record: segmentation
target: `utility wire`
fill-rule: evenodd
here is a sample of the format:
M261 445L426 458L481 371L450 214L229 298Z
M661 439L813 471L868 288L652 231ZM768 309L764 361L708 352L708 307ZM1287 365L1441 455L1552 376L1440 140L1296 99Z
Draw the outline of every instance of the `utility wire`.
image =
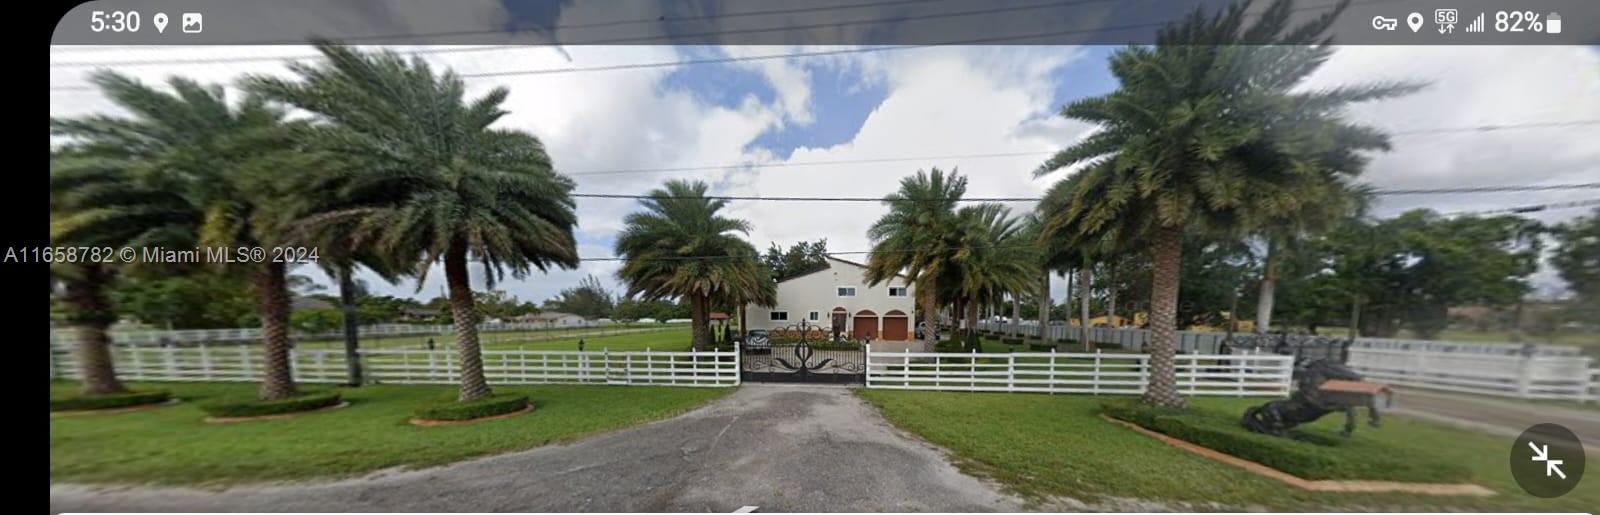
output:
M957 159L978 159L1053 155L1058 151L1032 151L1024 152L989 153L909 157L891 157L814 161L732 164L658 168L618 169L566 172L567 176L592 176L726 170L731 169L746 170L768 168L788 168L793 167L923 161ZM1480 133L1519 129L1537 129L1600 125L1600 118L1547 122L1533 122L1394 131L1389 134L1397 136L1411 136L1437 134Z
M926 44L889 46L723 58L650 63L640 63L572 68L556 68L459 74L463 78L494 77L622 70L781 59L901 50L953 45L974 45L1022 41L1026 40L1096 32L1107 32L1164 26L1179 20L1162 21L1089 29L1076 29L1029 34L965 39ZM52 63L52 66L65 65L81 67L156 64L229 63L247 60L274 60L246 58L208 58L202 61L190 60L137 61L119 63L115 61L59 63ZM830 27L864 23L864 21L823 24L807 27L800 26L765 29L756 31L786 31L807 28ZM632 39L582 42L563 44L593 44L637 42L639 38ZM87 86L52 87L50 91L88 91L93 89ZM1353 2L1351 6L1400 2L1406 0L1371 0ZM1323 4L1292 9L1293 12L1316 10L1332 7L1337 4ZM731 31L727 33L709 33L689 36L675 35L670 37L692 37L730 34L742 31ZM1107 0L1079 0L1060 4L1064 6L1074 3L1089 3ZM1013 10L1048 7L1048 5L1009 7ZM275 58L279 60L310 59L319 56ZM517 45L500 48L528 48L532 45ZM419 50L408 54L437 53L426 50ZM942 13L933 17L949 16L954 13ZM912 18L879 21L905 21Z
M907 16L896 18L874 18L799 25L791 25L707 32L694 34L668 34L605 38L586 40L553 42L552 45L633 44L651 42L773 32L787 32L812 29L892 23L1015 12L1053 8L1061 8L1092 3L1104 3L1112 0L1057 0L1043 3L997 8L987 8ZM297 56L209 57L139 60L95 61L76 61L61 63L51 63L51 67L61 68L170 65L181 64L206 64L269 61L284 61L322 58L320 54ZM424 55L452 52L452 48L418 50L402 53L406 55ZM528 48L527 44L489 48ZM1104 28L1096 28L1085 32L1108 30ZM1154 25L1164 25L1172 21L1161 21Z
M1476 216L1506 214L1519 214L1548 211L1549 210L1600 206L1600 198L1565 202L1541 204L1489 210L1450 212L1445 214L1449 216Z
M1042 197L960 197L917 199L889 199L882 197L762 196L712 195L700 197L658 196L638 194L573 193L571 197L580 198L641 200L652 199L683 199L702 198L710 200L743 201L818 202L867 202L871 203L888 202L1033 202L1042 201ZM1438 188L1431 189L1421 188L1386 190L1372 190L1373 195L1448 194L1578 190L1583 189L1600 189L1600 182L1588 183L1515 186L1501 186Z

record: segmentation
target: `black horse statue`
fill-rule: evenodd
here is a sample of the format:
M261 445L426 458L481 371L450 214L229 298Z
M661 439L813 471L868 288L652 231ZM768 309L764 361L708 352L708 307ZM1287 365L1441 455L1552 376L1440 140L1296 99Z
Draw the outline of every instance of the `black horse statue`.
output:
M1378 385L1364 384L1369 388L1345 389L1327 389L1328 381L1363 382L1362 376L1343 365L1327 359L1308 359L1297 362L1294 373L1296 389L1289 399L1272 401L1246 410L1241 423L1250 431L1275 436L1285 436L1290 429L1312 422L1333 411L1343 410L1347 419L1340 435L1348 437L1355 430L1358 407L1367 406L1371 427L1380 427L1378 404L1379 393L1388 390Z

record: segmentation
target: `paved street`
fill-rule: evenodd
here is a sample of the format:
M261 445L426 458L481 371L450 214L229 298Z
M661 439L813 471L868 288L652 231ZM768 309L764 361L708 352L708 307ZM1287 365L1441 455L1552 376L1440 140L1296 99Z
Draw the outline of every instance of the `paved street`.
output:
M937 449L897 432L870 407L841 387L746 385L731 395L683 416L571 443L423 470L396 472L328 483L240 488L219 492L188 489L115 488L51 485L51 512L138 511L268 511L331 512L364 511L473 511L486 512L591 511L636 512L669 511L731 512L745 506L757 506L761 512L788 511L987 511L1020 509L1020 501L954 469Z
M1396 390L1396 412L1421 418L1460 426L1508 437L1507 443L1531 426L1542 423L1553 423L1561 425L1577 434L1591 455L1600 447L1600 410L1527 402L1481 395L1457 394L1407 388Z

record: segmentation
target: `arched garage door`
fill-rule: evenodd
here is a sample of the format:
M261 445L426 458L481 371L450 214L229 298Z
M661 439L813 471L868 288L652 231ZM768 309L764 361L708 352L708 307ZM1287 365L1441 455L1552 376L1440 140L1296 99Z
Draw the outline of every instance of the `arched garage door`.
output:
M878 318L876 313L870 310L862 310L855 313L852 329L852 338L863 338L879 339Z
M895 341L904 341L909 340L909 317L903 312L899 310L891 310L884 315L882 325L882 340Z

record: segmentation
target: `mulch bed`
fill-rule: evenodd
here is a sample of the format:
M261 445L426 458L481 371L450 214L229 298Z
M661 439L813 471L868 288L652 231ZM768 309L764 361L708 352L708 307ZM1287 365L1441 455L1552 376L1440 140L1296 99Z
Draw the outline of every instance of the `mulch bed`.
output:
M143 411L179 404L181 401L177 398L172 398L162 402L103 409L75 410L71 410L51 411L51 418L62 417L67 417L91 415L116 414Z
M456 426L496 420L506 419L523 415L534 411L534 407L533 403L529 402L526 407L510 413L480 418L465 420L432 420L416 418L409 419L410 424L423 427Z
M1133 423L1102 415L1103 419L1118 424L1182 450L1232 466L1309 491L1342 492L1395 492L1434 495L1465 496L1494 496L1494 491L1479 485L1467 483L1425 483L1361 480L1309 480L1251 461L1240 458L1147 429Z
M208 416L203 419L205 423L221 424L247 422L253 421L286 419L296 417L341 409L349 406L349 402L345 401L334 405L312 410L298 412L246 417L224 417Z

